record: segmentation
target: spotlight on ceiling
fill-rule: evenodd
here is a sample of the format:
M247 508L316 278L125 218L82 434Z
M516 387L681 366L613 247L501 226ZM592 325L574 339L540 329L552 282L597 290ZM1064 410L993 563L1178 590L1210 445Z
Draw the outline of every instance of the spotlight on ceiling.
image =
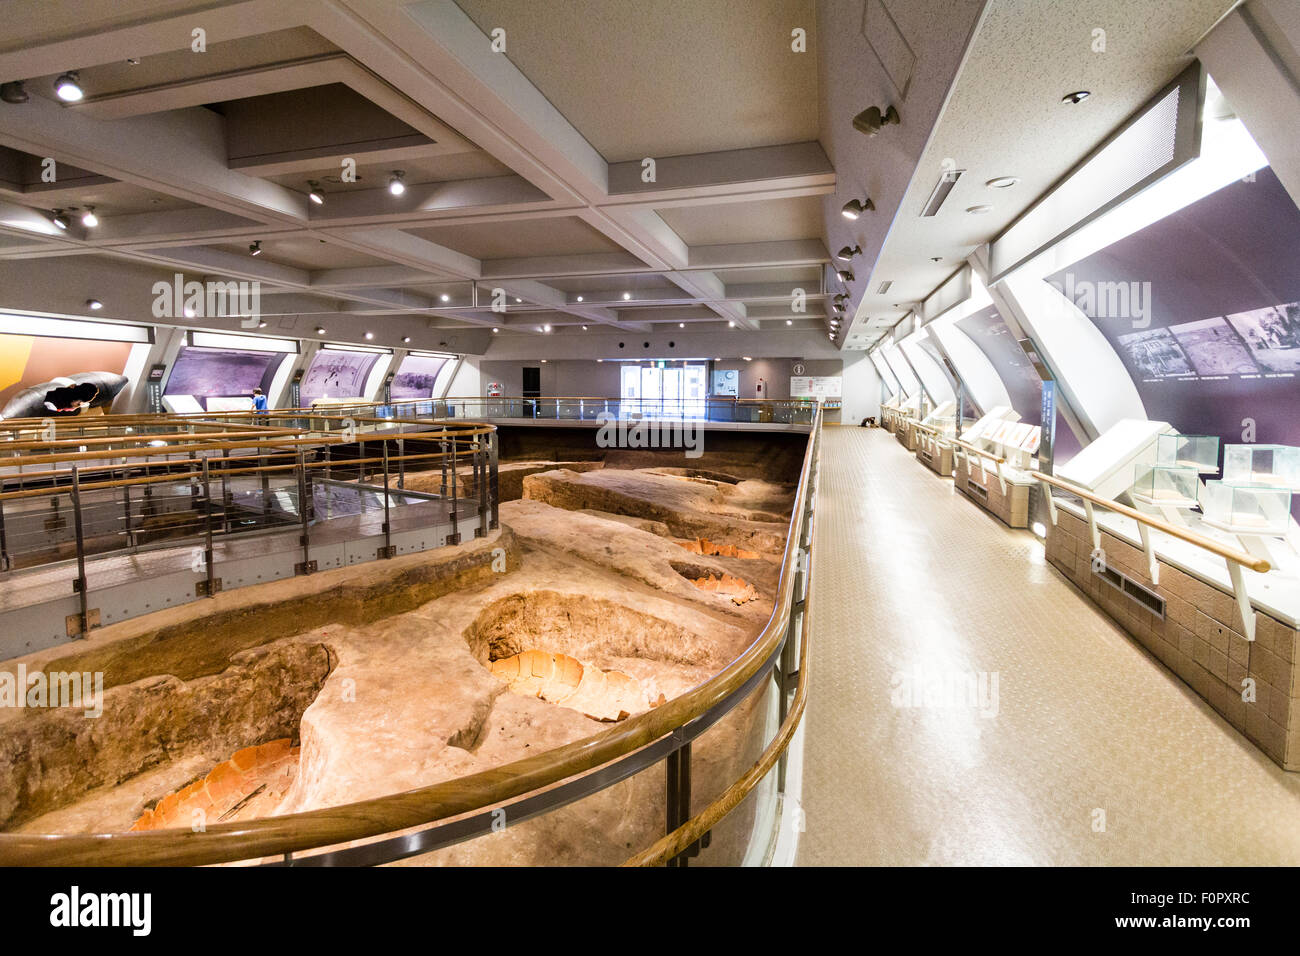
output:
M52 223L58 228L65 231L69 225L68 217L63 213L62 209L55 208L53 211Z
M492 330L493 334L495 334L499 333L499 328L495 327Z
M587 331L588 330L588 326L586 325L582 325L581 327L583 331Z
M403 195L406 190L403 180L404 175L404 171L400 170L393 170L391 178L388 187L390 194L397 196Z
M541 327L543 332L548 334L552 331L552 327L550 324L546 324Z
M1076 105L1086 99L1092 94L1087 90L1080 90L1069 93L1062 97L1061 102L1072 105Z
M884 125L898 125L902 120L896 108L891 105L883 113L879 107L870 107L854 117L852 121L854 128L868 136L875 136Z
M862 250L858 244L852 247L844 246L836 254L836 258L845 261L851 261L856 255L860 255Z
M1010 176L992 178L985 183L988 188L1004 189L1017 185L1020 181L1020 177Z
M373 340L374 336L374 332L368 331L364 333L364 338L368 340Z
M269 324L265 321L260 321L258 324L258 328L264 328Z
M92 310L99 310L103 308L103 303L97 299L91 298L86 301L85 305Z
M322 335L326 334L326 329L323 327L317 327L315 331L317 335Z
M405 344L409 344L411 340L411 336L404 336L401 341Z
M88 228L93 228L99 225L99 220L94 211L94 206L87 205L81 220L83 225Z
M11 81L0 84L0 99L7 103L16 104L21 104L28 101L29 95L25 89L23 81Z
M195 308L191 306L184 306L183 313L186 318L194 318L197 313Z
M578 302L582 302L584 301L584 297L582 295L578 295L576 298L577 303Z
M250 244L249 249L250 255L257 256L262 253L261 240L256 240Z
M852 271L847 269L840 270L837 270L836 274L840 281L846 283L854 282L854 275Z
M624 292L622 295L622 300L627 301L631 299L631 295L630 292Z
M324 205L324 196L320 189L319 183L314 180L309 180L308 183L310 190L308 194L309 199L315 204L320 205Z
M679 322L679 328L683 330L685 326L684 322Z
M786 318L785 323L788 326L792 326L792 320Z
M729 320L728 323L728 327L730 328L734 328L735 324L734 320Z
M862 200L852 199L843 206L841 211L844 218L851 220L855 220L859 218L863 212L875 210L874 202L869 197Z
M55 82L54 87L57 97L66 102L77 102L83 98L84 92L79 84L79 77L76 71L68 71L58 77Z
M450 301L450 295L445 293L439 296L441 302L446 303Z

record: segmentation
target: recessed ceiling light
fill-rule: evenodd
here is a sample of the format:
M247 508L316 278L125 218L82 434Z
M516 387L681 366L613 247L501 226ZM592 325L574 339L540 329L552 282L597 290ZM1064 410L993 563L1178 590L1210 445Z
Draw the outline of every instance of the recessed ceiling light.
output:
M262 321L258 323L258 328L264 328L268 325L266 321Z
M99 225L99 220L94 211L94 206L87 205L81 221L84 226L88 228L93 228Z
M752 357L747 356L743 356L743 360L747 362L752 361Z
M1005 189L1017 185L1020 181L1019 177L1011 176L992 178L985 183L987 187L999 189Z
M390 194L397 196L403 195L406 189L403 181L404 171L400 170L393 170L388 187Z
M403 343L410 343L411 339L410 336L405 336L401 339Z
M993 207L991 204L977 204L966 208L966 213L976 215L985 214L991 211Z
M852 220L858 219L864 211L875 210L873 201L869 197L862 200L852 199L843 206L841 211L844 218Z
M308 194L310 200L317 205L324 205L324 196L319 187L319 183L311 179L308 183L310 190Z
M788 327L792 325L792 320L786 318L785 323Z
M496 334L499 332L499 328L495 327L492 330L493 333Z
M543 332L549 334L552 330L552 326L549 324L545 324L541 327Z
M631 299L631 295L630 292L624 292L622 295L622 299L626 301Z
M83 98L84 92L79 84L79 77L77 71L68 71L58 77L55 82L54 87L57 97L66 102L77 102Z
M322 335L326 333L326 329L323 327L316 327L316 334Z
M364 337L368 340L373 340L374 336L373 332L368 331L364 333Z
M1069 93L1062 97L1062 103L1075 105L1088 98L1092 94L1087 90L1080 90Z
M735 326L735 322L729 319L728 323L728 327L730 328L734 328Z
M261 240L255 240L249 247L250 255L257 256L262 253Z
M191 306L186 306L183 311L185 317L190 318L194 318L196 315L196 310Z
M445 303L450 301L450 295L445 293L440 295L440 301Z
M99 310L103 308L103 303L97 299L91 298L86 301L86 306L92 310Z
M584 301L584 297L582 295L578 295L576 298L577 303L578 302L582 302Z
M542 359L540 360L541 364L546 364L547 362L547 360L546 359Z
M684 329L685 325L684 322L679 322L679 329Z
M588 326L586 325L582 325L581 327L583 331L587 331L588 330Z

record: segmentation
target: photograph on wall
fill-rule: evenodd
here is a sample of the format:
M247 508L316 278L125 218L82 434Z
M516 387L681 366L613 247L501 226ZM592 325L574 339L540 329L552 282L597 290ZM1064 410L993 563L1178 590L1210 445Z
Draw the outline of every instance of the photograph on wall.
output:
M0 410L9 412L4 417L23 417L17 407L8 409L9 402L26 389L68 376L94 371L116 376L123 372L132 348L131 343L6 334L0 334ZM31 410L23 409L24 414Z
M1123 346L1131 367L1147 380L1196 375L1189 360L1170 330L1161 328L1119 336L1118 341Z
M1258 370L1245 344L1226 320L1220 317L1171 326L1170 331L1177 339L1197 374L1204 377L1213 376L1248 375L1256 374Z
M363 396L368 375L379 356L374 353L352 352L322 349L314 355L301 384L300 400L305 407L315 400L325 398L354 398Z
M174 362L164 390L165 395L191 395L197 398L251 396L254 387L269 391L272 380L282 361L289 356L283 353L183 346Z
M1228 315L1227 320L1246 343L1256 364L1266 372L1300 372L1300 301L1284 304Z
M391 384L390 393L391 400L395 401L432 398L439 374L448 361L446 357L434 356L407 355L403 360Z

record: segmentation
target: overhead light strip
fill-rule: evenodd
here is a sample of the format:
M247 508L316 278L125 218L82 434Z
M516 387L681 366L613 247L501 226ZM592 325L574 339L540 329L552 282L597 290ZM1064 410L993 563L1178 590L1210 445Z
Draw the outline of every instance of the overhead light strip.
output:
M150 344L154 341L152 329L147 326L102 322L85 321L54 316L0 311L0 334Z

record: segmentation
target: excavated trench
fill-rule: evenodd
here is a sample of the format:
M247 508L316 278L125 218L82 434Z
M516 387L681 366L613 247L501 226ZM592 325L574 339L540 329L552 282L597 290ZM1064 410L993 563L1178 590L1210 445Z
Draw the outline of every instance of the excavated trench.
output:
M95 721L64 709L0 714L0 829L33 832L102 832L192 827L328 806L453 778L599 732L599 723L622 720L668 701L720 671L758 634L770 603L789 505L788 476L735 478L721 460L706 468L607 469L598 461L554 463L534 458L514 469L531 520L544 526L521 546L502 511L502 531L466 546L252 588L147 620L103 629L104 640L46 655L41 664L105 672L104 714ZM724 787L762 747L757 696L724 720L697 748L701 794ZM639 834L662 825L653 805L630 808L616 789L584 802ZM546 843L583 817L561 812L520 831L524 856L538 862L552 858ZM583 512L582 549L538 551L536 535L558 534L573 511ZM499 848L447 857L484 862L518 858ZM622 844L591 855L591 862L617 862ZM434 481L433 475L408 475L408 486ZM376 726L399 735L379 740Z

